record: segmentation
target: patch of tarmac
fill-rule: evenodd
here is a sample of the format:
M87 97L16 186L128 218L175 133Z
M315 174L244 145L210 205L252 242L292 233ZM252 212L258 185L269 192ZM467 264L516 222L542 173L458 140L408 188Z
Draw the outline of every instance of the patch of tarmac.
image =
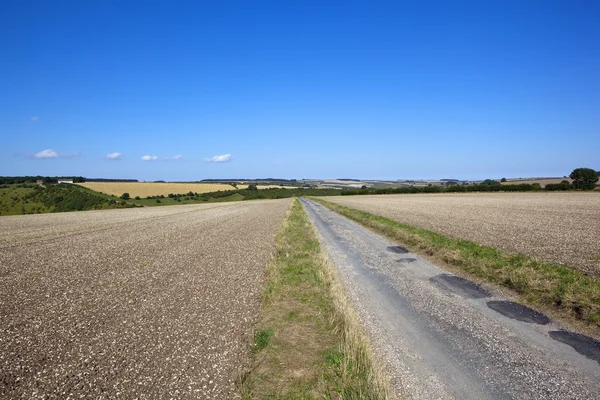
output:
M445 289L468 298L476 299L489 297L492 295L486 289L467 279L458 276L447 274L440 274L429 279L444 289Z
M528 307L514 302L501 300L491 301L487 302L487 306L491 309L509 318L518 320L523 322L544 325L548 324L550 320L547 316Z
M574 348L579 353L590 359L594 360L600 364L600 343L592 338L577 333L566 331L552 331L548 333L550 337L556 340L566 344Z
M399 254L407 254L409 251L405 248L401 246L388 246L387 249L388 251Z
M407 257L405 258L401 258L397 260L397 262L404 263L411 263L417 261L417 259L415 258Z

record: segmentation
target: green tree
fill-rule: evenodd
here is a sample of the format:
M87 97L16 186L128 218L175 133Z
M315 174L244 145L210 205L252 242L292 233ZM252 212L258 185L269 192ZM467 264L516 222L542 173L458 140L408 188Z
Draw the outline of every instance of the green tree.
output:
M482 185L489 185L491 186L498 185L501 183L495 180L490 179L486 179L486 180L482 182Z
M599 179L597 172L592 169L588 168L577 168L570 174L570 178L573 179L573 186L578 189L587 190L592 190L596 187L596 183Z
M255 185L257 184L249 184L247 189L249 190L253 190L254 191L258 190L257 186Z
M119 197L124 200L129 200L130 198L130 194L126 192L127 193L124 193Z
M507 179L503 177L501 180L501 182L507 182Z

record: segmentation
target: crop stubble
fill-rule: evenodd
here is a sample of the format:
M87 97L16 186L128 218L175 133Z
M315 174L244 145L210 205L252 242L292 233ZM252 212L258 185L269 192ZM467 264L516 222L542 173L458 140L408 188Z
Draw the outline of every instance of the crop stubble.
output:
M18 234L16 240L0 242L0 398L66 398L78 396L98 398L230 398L236 373L247 360L252 326L260 309L260 294L265 281L265 267L274 248L274 239L290 202L282 200L172 207L24 216L0 218L4 240L12 232Z
M577 268L600 279L600 196L596 193L571 192L567 193L499 193L442 194L387 195L328 197L329 201L375 214L417 227L440 233L450 237L464 239L499 248L506 251L520 253L547 261Z
M124 193L129 193L131 197L140 196L140 197L155 196L173 194L185 194L191 192L200 193L206 193L220 191L236 190L232 185L219 183L186 183L164 182L87 182L78 184L89 189L99 192L116 196L120 196ZM276 186L258 185L257 189L274 188L279 188L282 186ZM248 184L238 184L237 189L244 189L248 188Z

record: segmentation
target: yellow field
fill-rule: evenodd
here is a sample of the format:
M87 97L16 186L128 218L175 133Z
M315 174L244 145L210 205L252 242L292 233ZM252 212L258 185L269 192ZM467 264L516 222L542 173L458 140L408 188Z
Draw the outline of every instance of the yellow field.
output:
M142 182L86 182L79 185L95 191L116 196L120 196L124 193L128 193L132 197L139 196L143 198L148 196L167 195L171 193L176 194L184 194L191 191L195 193L201 193L230 190L236 189L229 184L213 183L164 183ZM282 186L270 185L258 185L257 189L278 188L282 188ZM248 185L237 184L237 189L246 189ZM285 188L294 188L285 186Z
M189 192L202 193L229 190L235 190L233 186L226 184L202 183L163 183L141 182L85 182L80 185L92 190L116 196L120 196L124 193L128 193L132 197L138 196L142 197L173 194L184 194ZM238 188L242 189L247 187L247 185L238 185Z

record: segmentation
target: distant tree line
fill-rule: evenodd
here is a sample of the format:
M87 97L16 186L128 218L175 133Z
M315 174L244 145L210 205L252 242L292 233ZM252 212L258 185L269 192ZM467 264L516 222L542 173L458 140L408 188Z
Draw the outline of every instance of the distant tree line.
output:
M14 176L13 177L3 176L0 177L0 184L15 184L32 183L36 183L36 181L41 180L48 184L57 183L59 179L73 179L73 183L81 183L86 181L85 177L78 176L80 177L59 177L41 176Z
M86 181L89 182L140 182L136 179L119 179L101 178L86 178Z
M539 184L528 184L502 185L496 180L497 184L484 183L471 185L460 185L456 184L445 186L409 187L375 189L371 188L365 188L358 190L342 190L340 194L345 195L383 194L404 194L427 193L444 193L489 192L519 192L536 191L543 190Z
M287 182L292 183L298 181L295 179L271 178L255 178L251 179L247 178L238 178L234 179L204 179L199 182L226 182L224 183L232 182L238 182L242 181L246 182L250 181L251 182Z
M177 194L171 193L166 196L176 201L187 200L185 201L194 200L201 202L207 202L232 196L237 194L243 196L243 200L268 199L275 199L306 196L331 196L340 195L341 190L335 189L299 188L295 189L277 188L257 189L256 185L251 184L247 189L218 191L212 192L198 193L190 192L183 194ZM158 195L156 196L147 196L146 199L154 199L158 200L166 198L164 195ZM130 195L126 193L122 195Z
M586 168L576 168L569 177L573 180L573 184L565 180L558 184L547 184L544 189L538 183L530 184L501 184L507 180L504 177L501 182L491 179L487 179L478 184L468 185L460 185L456 182L448 181L445 186L409 187L391 188L376 189L363 187L359 190L342 190L340 194L345 195L384 194L436 193L479 192L517 192L540 191L592 190L596 188L596 184L600 178L600 174L592 169Z

